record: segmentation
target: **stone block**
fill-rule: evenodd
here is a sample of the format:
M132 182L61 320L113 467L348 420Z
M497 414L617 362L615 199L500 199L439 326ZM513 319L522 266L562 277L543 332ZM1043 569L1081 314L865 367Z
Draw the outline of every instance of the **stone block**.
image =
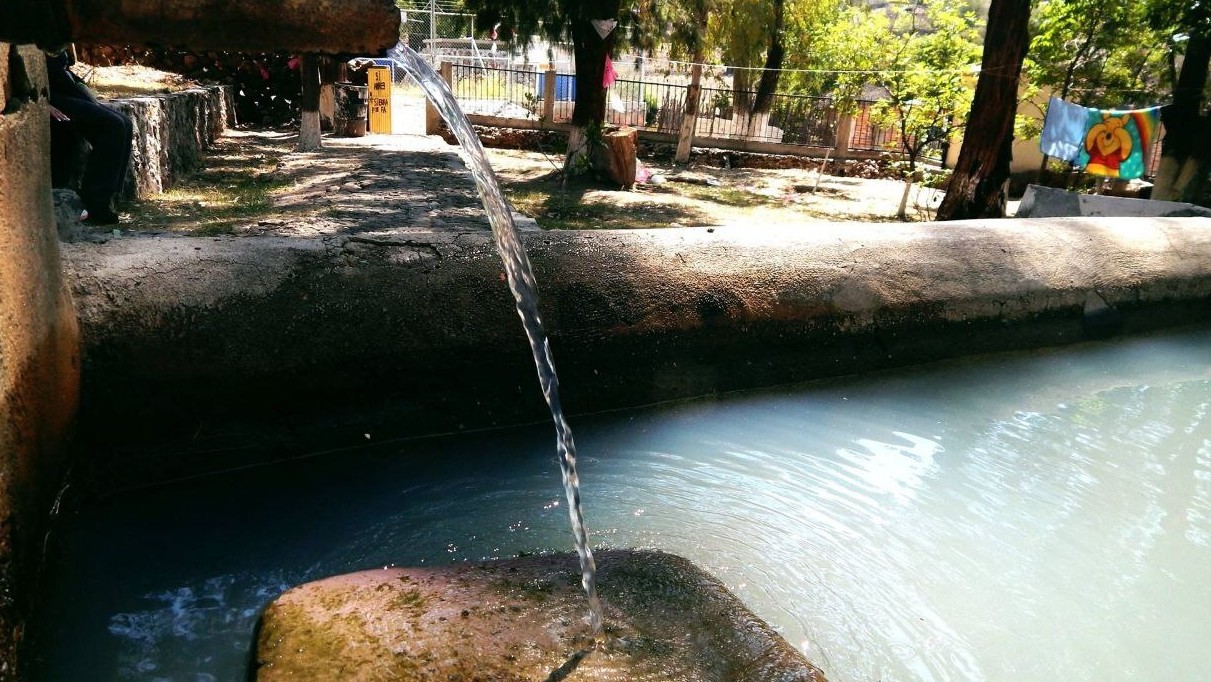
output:
M1211 217L1211 209L1181 202L1160 201L1112 196L1082 194L1059 189L1030 184L1026 189L1016 214L1018 218L1081 217L1103 216L1108 217Z
M556 680L560 679L824 682L824 674L751 612L717 580L684 558L659 552L619 550L599 553L598 589L605 609L606 635L596 644L589 635L586 604L574 553L432 568L388 568L338 576L295 587L273 602L262 617L257 649L257 679L263 682L282 680Z
M204 150L225 131L233 119L230 88L226 86L208 86L174 93L116 99L108 102L130 117L134 125L134 137L130 168L124 190L125 197L139 199L148 197L170 188L185 174L197 166ZM68 129L56 130L54 153L59 160L60 174L54 179L56 188L77 189L87 160L88 144Z

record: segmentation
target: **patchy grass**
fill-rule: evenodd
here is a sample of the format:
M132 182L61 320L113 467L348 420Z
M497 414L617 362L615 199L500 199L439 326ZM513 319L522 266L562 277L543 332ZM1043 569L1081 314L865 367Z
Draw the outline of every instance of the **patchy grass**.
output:
M643 191L661 194L666 194L688 199L740 208L753 208L759 206L777 206L781 203L773 198L735 187L717 187L679 182L668 182L662 185L648 185L643 187Z
M714 187L684 183L669 182L662 185L640 185L630 192L619 191L614 187L585 178L570 178L565 186L561 174L556 173L530 179L504 183L505 193L516 210L535 219L541 228L553 230L638 229L666 228L672 225L717 225L717 212L713 208L722 205L740 209L781 205L777 199L734 187Z
M547 154L514 150L491 150L492 162L514 209L535 219L541 228L551 230L655 229L673 226L699 227L723 225L804 229L825 221L891 222L903 189L902 182L825 176L815 192L802 191L805 184L816 188L814 174L800 170L706 168L665 172L666 177L681 176L711 185L680 181L639 185L631 191L619 191L616 186L585 177L563 178ZM380 153L374 146L317 154L297 154L293 132L233 131L219 139L214 148L205 154L202 168L162 195L132 204L128 229L199 235L267 233L298 228L326 229L333 221L355 226L362 216L381 216L381 209L370 210L366 196L342 204L343 193L332 189L352 177L378 174L382 170L359 170L366 160ZM915 219L929 218L916 204L936 202L937 196L914 198ZM394 207L405 221L415 206Z
M200 235L230 234L237 225L266 217L273 211L271 191L283 185L260 175L245 177L206 172L150 200L141 202L131 208L132 221L138 229L179 231Z
M213 149L205 155L202 168L162 194L132 204L129 208L131 229L151 231L169 231L206 236L232 233L236 227L254 222L316 213L317 206L286 211L274 205L274 193L291 185L291 181L277 171L279 161L290 149L288 135L277 137L221 137Z
M561 188L556 181L553 186L525 188L506 187L506 194L516 210L523 214L534 218L542 228L552 230L605 229L639 229L662 228L678 222L701 222L702 213L670 204L648 203L632 203L623 211L617 205L604 201L593 201L582 188Z

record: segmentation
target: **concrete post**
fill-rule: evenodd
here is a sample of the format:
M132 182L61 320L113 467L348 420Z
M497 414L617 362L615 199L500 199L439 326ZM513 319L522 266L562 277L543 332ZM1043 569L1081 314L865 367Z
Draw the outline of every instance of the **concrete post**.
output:
M848 158L854 130L854 119L852 115L846 114L838 116L836 127L836 133L834 151L834 157L840 160Z
M548 122L553 122L556 90L556 72L553 64L548 67L546 73L544 83L544 101L542 118Z
M700 85L702 69L702 64L694 64L691 73L691 81L687 89L684 114L682 119L675 159L676 163L687 163L689 159L696 127L701 89Z
M346 81L346 63L327 56L321 56L319 60L320 80L320 95L319 108L321 131L334 131L334 122L336 117L335 90L335 83Z
M440 134L442 122L440 114L430 100L426 98L425 103L425 135L435 135ZM439 67L438 72L442 79L453 89L452 76L452 64L449 62L442 62Z

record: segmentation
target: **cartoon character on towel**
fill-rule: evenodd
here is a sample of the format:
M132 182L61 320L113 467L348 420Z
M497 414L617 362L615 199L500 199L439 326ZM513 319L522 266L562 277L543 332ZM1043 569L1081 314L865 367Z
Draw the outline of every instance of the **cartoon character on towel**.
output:
M1121 163L1130 157L1133 147L1133 141L1128 126L1130 115L1114 116L1108 113L1102 113L1102 121L1091 126L1085 136L1085 147L1090 159L1085 171L1092 174L1119 178Z
M1085 172L1106 177L1128 179L1141 177L1144 173L1148 154L1155 140L1159 121L1158 108L1140 110L1114 111L1088 110L1088 126L1077 164L1084 166Z

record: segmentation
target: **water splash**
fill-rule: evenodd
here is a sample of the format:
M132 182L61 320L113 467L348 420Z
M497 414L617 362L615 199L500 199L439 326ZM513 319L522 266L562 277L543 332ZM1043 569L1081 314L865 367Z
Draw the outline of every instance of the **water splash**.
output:
M439 111L462 147L489 219L494 238L503 261L508 281L534 357L543 394L550 408L556 429L558 454L575 544L582 571L582 582L588 598L592 633L599 636L602 631L602 612L595 585L595 565L583 519L576 462L576 448L561 406L558 381L548 340L542 325L537 303L537 287L527 255L521 242L509 208L481 144L470 123L459 107L449 87L418 54L406 45L401 43L387 53L418 82L430 100Z

